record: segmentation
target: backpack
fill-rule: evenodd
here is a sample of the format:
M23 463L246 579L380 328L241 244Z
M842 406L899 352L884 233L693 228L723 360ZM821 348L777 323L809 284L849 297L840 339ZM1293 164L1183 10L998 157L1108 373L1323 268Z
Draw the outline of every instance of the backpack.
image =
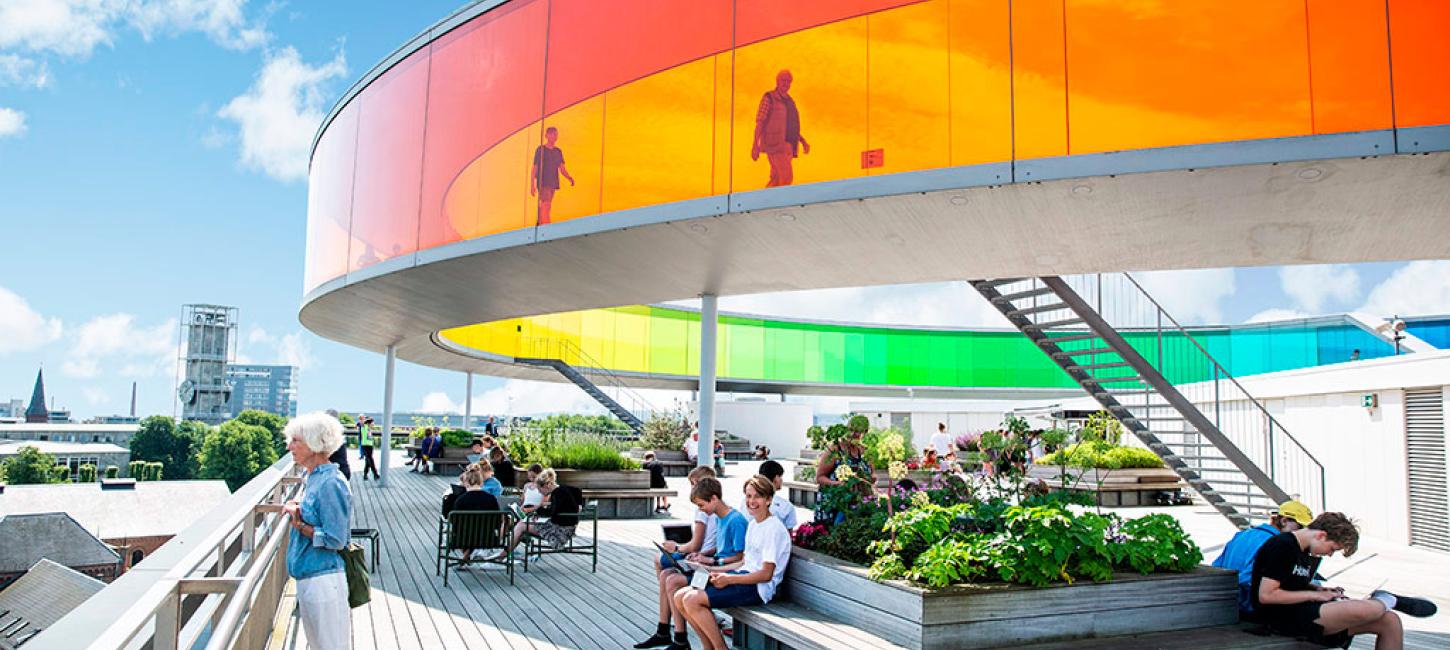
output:
M344 560L348 591L348 602L350 607L354 608L367 604L370 600L370 578L365 560L366 553L362 546L356 543L349 543L340 553Z

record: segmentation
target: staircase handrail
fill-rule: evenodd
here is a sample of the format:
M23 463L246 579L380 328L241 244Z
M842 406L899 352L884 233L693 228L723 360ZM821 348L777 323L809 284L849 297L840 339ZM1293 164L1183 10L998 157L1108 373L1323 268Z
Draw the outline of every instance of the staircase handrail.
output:
M647 415L655 412L652 403L627 385L609 369L589 355L577 344L567 339L540 337L533 337L523 340L527 345L542 346L546 358L553 358L567 363L567 358L572 355L581 362L576 369L583 373L596 374L605 378L608 384L616 390L626 395L636 406L635 411L645 411ZM557 352L553 351L554 346L558 348Z
M1160 303L1127 272L1122 273L1138 290L1141 294L1151 302L1161 315L1169 321L1177 331L1197 348L1221 376L1229 380L1244 396L1260 412L1313 463L1323 472L1323 464L1275 418L1257 399L1206 350L1189 331L1182 326Z

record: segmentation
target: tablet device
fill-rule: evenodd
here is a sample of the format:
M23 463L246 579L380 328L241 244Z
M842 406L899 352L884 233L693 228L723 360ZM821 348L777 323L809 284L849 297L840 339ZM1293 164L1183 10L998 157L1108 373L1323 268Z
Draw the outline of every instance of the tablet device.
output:
M709 583L710 572L705 570L698 570L691 576L690 587L700 590L705 590Z

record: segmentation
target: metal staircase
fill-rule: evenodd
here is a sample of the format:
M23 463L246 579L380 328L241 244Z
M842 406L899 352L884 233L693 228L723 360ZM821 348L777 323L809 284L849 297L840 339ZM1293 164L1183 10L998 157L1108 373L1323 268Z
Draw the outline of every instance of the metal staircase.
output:
M1212 357L1202 343L1186 331L1128 274L1080 276L981 280L969 283L1087 392L1216 509L1239 527L1250 526L1250 520L1268 518L1278 503L1294 497L1321 511L1324 506L1324 467Z
M531 356L516 357L515 361L523 364L552 368L577 386L627 425L638 435L642 435L644 425L641 415L647 416L651 409L648 402L613 373L603 368L603 364L596 362L571 341L560 339L532 339L521 342L521 352ZM603 390L600 383L616 392L613 397ZM620 400L629 401L631 408L627 408ZM579 365L571 365L570 360Z

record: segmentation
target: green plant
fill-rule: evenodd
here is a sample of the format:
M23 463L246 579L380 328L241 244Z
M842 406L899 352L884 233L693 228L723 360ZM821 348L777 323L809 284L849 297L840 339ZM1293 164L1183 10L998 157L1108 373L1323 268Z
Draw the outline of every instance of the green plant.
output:
M128 463L127 476L138 480L144 480L142 475L146 462L147 461L140 460L133 460Z
M71 478L71 473L70 468L66 465L57 464L51 468L51 483L61 483L70 482Z
M1203 560L1202 552L1192 541L1176 520L1166 514L1155 514L1123 522L1112 540L1117 562L1145 574L1156 572L1185 572L1191 570Z
M22 446L16 455L5 462L6 468L5 473L7 482L12 485L39 484L62 482L55 480L53 469L56 465L54 457L44 453L34 446ZM67 475L64 480L69 480Z
M872 429L863 436L862 443L865 448L864 457L873 468L886 470L892 462L904 461L909 454L907 442L910 436L900 429L893 427L886 429Z
M558 469L603 470L630 470L639 468L639 463L622 455L624 445L611 437L598 434L560 431L555 429L531 429L516 431L507 438L506 444L516 465L535 463Z
M467 448L471 446L474 439L473 433L462 429L451 428L443 430L440 434L444 447L461 448Z
M1120 422L1106 411L1098 411L1090 415L1078 434L1079 439L1083 441L1103 441L1115 446L1121 444L1123 428Z
M846 429L852 433L858 433L865 434L870 428L870 423L867 417L863 415L855 415L850 417L846 424Z
M201 441L208 429L206 424L195 421L185 421L178 423L168 416L150 416L141 421L140 428L130 443L132 461L158 461L164 463L166 470L165 478L175 480L191 479L197 476L197 455L201 446ZM279 417L259 411L244 411L251 418L267 417L269 423L276 424L269 419ZM131 469L127 475L140 479L135 469ZM274 444L280 439L281 431L279 427L274 438Z
M1164 466L1161 458L1151 451L1145 449L1132 447L1117 447L1108 451L1105 455L1109 463L1123 469L1136 468L1158 468Z
M270 433L266 428L231 420L214 429L209 430L202 443L199 455L199 473L202 478L225 480L232 491L237 489L277 460ZM137 477L136 469L132 468L131 476Z
M143 472L143 480L152 481L157 481L162 480L164 464L160 462L147 462Z
M798 463L795 467L794 474L795 480L805 482L813 482L816 477L817 466L813 464L803 463Z
M89 464L84 464L78 467L78 482L85 483L92 483L96 481L96 469L95 465Z
M105 467L104 474L105 479L114 479L119 477L119 467L113 465L109 465Z
M691 427L682 409L676 409L672 411L659 411L652 414L649 419L645 421L639 444L646 449L673 450L680 450L691 432Z
M1129 447L1116 447L1102 440L1088 440L1064 448L1038 459L1036 464L1055 465L1088 469L1158 468L1163 466L1162 460L1154 453L1145 449Z
M826 433L826 429L818 425L811 425L806 431L806 435L809 441L809 449L824 450L827 444L825 440Z

